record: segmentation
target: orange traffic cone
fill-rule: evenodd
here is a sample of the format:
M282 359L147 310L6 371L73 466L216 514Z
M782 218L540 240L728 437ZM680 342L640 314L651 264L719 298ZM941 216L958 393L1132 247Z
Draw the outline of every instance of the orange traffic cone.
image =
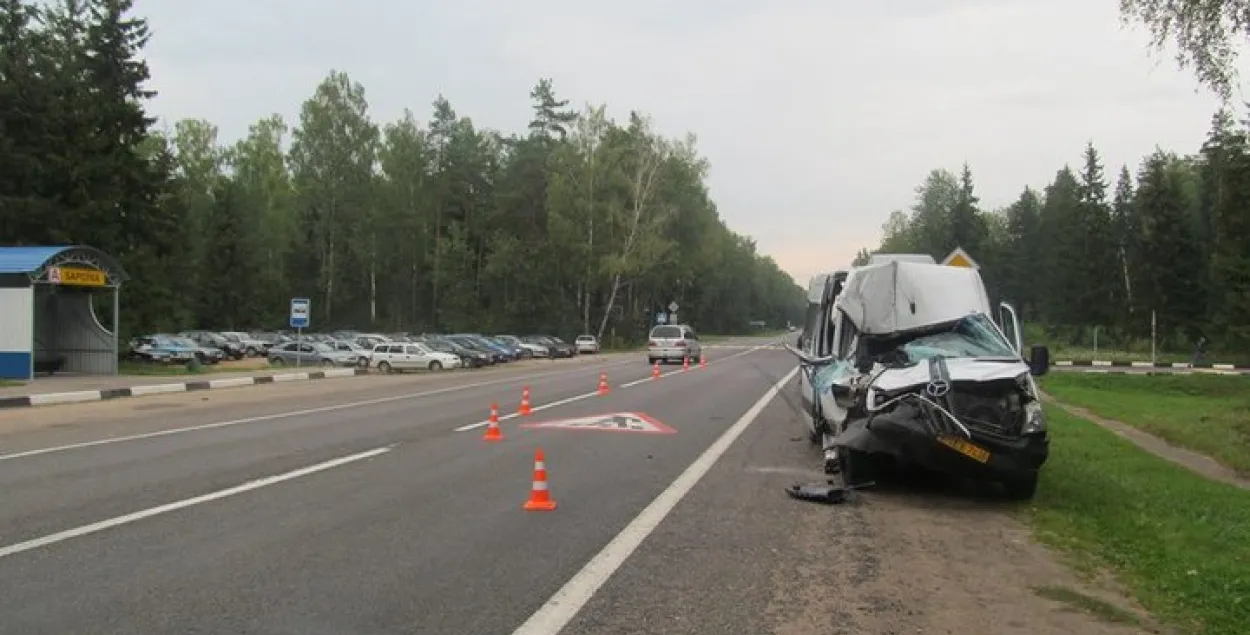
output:
M683 358L683 366L682 370L687 372L690 368L690 358L688 355Z
M653 363L653 368L651 378L653 380L658 380L661 376L659 364L658 362Z
M699 366L702 368L706 368L708 364L707 359L705 354L701 353Z
M555 501L550 498L546 472L544 455L540 447L535 454L532 488L529 500L522 506L525 511L551 511L556 509L557 505Z
M503 436L499 424L498 408L497 404L492 403L487 428L483 437L484 441L499 441L503 440Z
M610 393L610 389L607 380L607 376L606 372L601 372L599 380L598 389L598 394L602 396Z
M520 406L518 412L520 416L527 416L531 414L532 410L530 400L530 390L528 386L524 386Z

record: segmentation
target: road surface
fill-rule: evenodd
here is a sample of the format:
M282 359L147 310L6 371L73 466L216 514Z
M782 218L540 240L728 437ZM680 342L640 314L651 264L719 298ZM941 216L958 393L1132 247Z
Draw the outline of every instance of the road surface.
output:
M854 505L827 507L790 501L781 490L794 481L818 478L819 455L801 439L794 413L793 357L756 340L721 343L707 368L666 367L657 381L642 358L614 357L502 374L470 373L415 377L369 377L0 412L0 634L162 633L548 635L581 633L644 634L971 632L1055 634L1130 633L1034 596L1030 584L1077 584L991 501L936 493L873 492ZM535 451L543 449L555 512L522 511L531 490ZM609 415L646 432L521 427ZM491 402L501 406L504 441L486 444L481 438ZM514 415L526 384L536 411L529 418ZM607 372L611 393L595 395L600 372Z

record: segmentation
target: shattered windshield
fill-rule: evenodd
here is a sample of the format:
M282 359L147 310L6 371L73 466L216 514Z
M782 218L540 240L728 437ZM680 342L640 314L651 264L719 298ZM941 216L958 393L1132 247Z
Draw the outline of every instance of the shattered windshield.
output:
M916 363L935 357L970 358L985 357L994 357L1017 358L1017 354L998 332L988 317L983 314L975 314L964 318L955 323L947 330L928 333L907 341L899 346L899 350L907 356L909 362Z

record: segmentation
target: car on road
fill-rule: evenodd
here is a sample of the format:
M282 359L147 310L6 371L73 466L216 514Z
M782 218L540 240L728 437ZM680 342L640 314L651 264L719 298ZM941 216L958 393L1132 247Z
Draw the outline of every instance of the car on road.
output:
M454 354L434 350L424 344L412 342L407 343L392 342L378 345L372 351L370 364L382 373L402 372L412 370L422 370L437 371L458 368L462 365L460 357Z
M656 325L649 334L648 351L648 363L653 365L657 362L682 361L688 359L693 363L699 363L702 358L702 352L701 345L693 328L687 325Z
M574 345L579 353L596 353L600 352L600 343L594 335L579 335L575 340Z

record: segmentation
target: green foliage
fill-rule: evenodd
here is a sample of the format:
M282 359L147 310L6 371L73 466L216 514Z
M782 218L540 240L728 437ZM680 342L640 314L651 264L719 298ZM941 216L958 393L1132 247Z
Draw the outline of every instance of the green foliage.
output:
M140 55L149 34L145 21L130 17L131 0L63 0L48 7L32 1L0 0L0 240L8 244L90 244L118 257L134 279L122 296L124 333L194 327L275 328L284 326L288 299L299 294L313 298L315 328L590 333L630 342L644 338L652 315L674 299L680 304L679 319L707 332L746 333L753 319L779 326L802 317L803 290L749 240L730 231L719 216L704 183L708 168L693 139L665 139L640 112L618 125L601 106L572 111L548 79L540 79L531 93L533 117L524 135L481 129L439 95L425 127L408 111L397 121L380 125L372 119L363 86L332 70L304 104L294 130L274 114L256 121L245 138L225 147L211 122L179 121L167 136L154 131L144 109L148 71Z
M1049 325L1040 338L1052 345L1088 344L1093 327L1099 327L1104 349L1144 340L1148 352L1152 312L1156 320L1159 350L1190 350L1201 337L1208 338L1208 349L1225 355L1250 354L1250 330L1244 317L1250 313L1250 138L1246 124L1235 124L1228 113L1217 114L1208 141L1197 155L1182 157L1159 150L1144 159L1134 178L1127 165L1119 170L1113 189L1095 147L1087 145L1080 171L1064 165L1040 194L1027 186L1014 203L1002 210L979 210L966 166L962 178L942 169L932 171L918 190L911 212L895 211L884 225L880 252L925 252L940 260L960 245L976 259L992 296L1014 302L1027 322Z

